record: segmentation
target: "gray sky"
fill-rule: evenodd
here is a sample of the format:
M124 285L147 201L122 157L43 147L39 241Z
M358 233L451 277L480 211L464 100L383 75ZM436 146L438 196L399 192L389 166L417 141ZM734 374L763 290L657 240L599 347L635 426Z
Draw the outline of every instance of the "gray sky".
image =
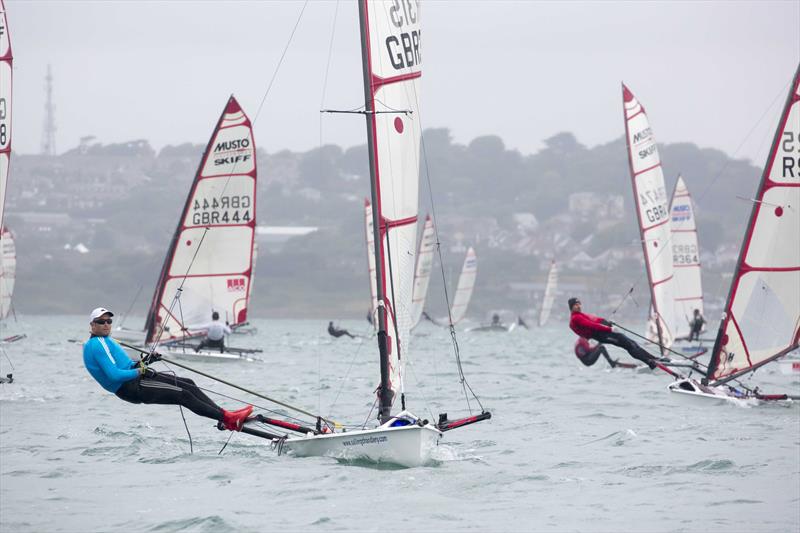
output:
M800 1L777 2L588 2L428 1L423 4L423 52L422 119L425 127L449 127L458 142L468 142L478 135L497 134L511 147L528 154L540 148L542 140L561 131L571 131L587 146L607 142L624 134L620 82L624 80L647 109L656 137L663 142L688 141L734 154L754 158L760 166L791 78L800 60ZM25 153L39 152L44 114L44 76L48 62L54 70L58 152L77 146L80 136L95 135L103 144L146 137L156 147L184 142L205 143L228 95L233 92L253 119L301 9L303 2L5 0L14 50L14 151ZM354 2L339 2L325 102L321 105L325 70L337 2L310 2L255 126L256 145L270 150L307 150L324 142L348 146L364 142L364 121L354 116L326 116L321 122L319 108L354 108L363 103L356 9Z

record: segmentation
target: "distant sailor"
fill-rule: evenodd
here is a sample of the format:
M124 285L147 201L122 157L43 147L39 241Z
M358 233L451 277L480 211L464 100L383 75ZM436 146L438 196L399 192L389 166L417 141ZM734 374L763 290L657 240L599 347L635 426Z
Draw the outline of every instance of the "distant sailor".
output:
M500 317L499 314L495 313L494 315L493 313L491 325L494 326L499 326L501 325L500 321Z
M198 352L206 347L219 348L220 353L224 353L225 343L225 335L229 335L233 332L228 325L219 320L219 313L215 311L212 314L212 322L192 329L199 329L206 330L206 337L194 350Z
M620 332L612 322L596 316L583 313L580 300L574 297L567 300L571 313L569 327L582 338L595 340L601 343L611 344L625 349L632 357L645 363L652 369L656 367L657 360L639 345Z
M605 347L601 344L592 344L590 341L583 337L578 337L574 349L577 358L586 366L593 366L602 354L612 368L617 367L617 362L610 357Z
M144 361L136 362L132 361L121 347L110 336L113 313L99 306L90 313L91 338L84 344L83 353L84 365L93 378L105 389L125 401L132 403L180 405L201 416L221 422L225 429L239 431L253 409L252 405L236 411L225 411L203 393L192 380L172 375L160 374L148 366Z
M699 309L694 309L694 314L693 318L690 322L690 329L689 341L695 340L699 340L701 331L706 323L706 321Z
M332 336L336 338L346 335L352 338L356 337L350 333L345 329L336 328L331 320L328 326L328 333Z

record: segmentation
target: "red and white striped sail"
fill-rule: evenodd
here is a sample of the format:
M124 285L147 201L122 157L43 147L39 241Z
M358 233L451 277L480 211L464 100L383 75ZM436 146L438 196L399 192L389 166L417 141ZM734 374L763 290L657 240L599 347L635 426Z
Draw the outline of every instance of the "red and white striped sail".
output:
M459 278L458 283L451 307L451 316L452 324L456 324L462 320L466 315L468 307L473 291L476 280L477 270L477 258L474 250L471 246L467 252Z
M690 335L690 324L694 316L694 310L699 310L702 316L704 312L701 272L700 255L694 209L690 194L683 178L679 175L672 197L670 215L672 259L674 270L674 296L676 328L674 333L677 338L684 338Z
M0 318L5 318L10 311L15 278L16 260L15 245L11 233L4 225L4 208L10 165L12 130L12 54L11 43L4 2L0 0Z
M652 313L650 319L653 323L657 317L661 332L661 343L666 347L670 346L675 336L674 292L673 283L673 262L669 248L670 234L668 202L660 159L654 136L644 109L628 88L623 84L623 104L629 163L641 239L648 278L650 286ZM650 340L658 341L658 335Z
M377 305L376 274L375 261L374 242L373 219L372 208L369 200L365 200L365 234L367 255L368 271L370 287L370 293L371 297L370 302L369 314L372 323L377 329L377 322L375 312Z
M194 180L166 259L147 320L148 342L153 342L160 332L162 324L166 326L161 341L181 338L200 333L198 327L209 322L213 310L232 326L246 322L252 269L256 206L256 155L251 123L235 99L231 95L217 124ZM182 285L179 302L171 305Z
M432 220L428 215L425 221L417 255L417 259L413 289L412 308L412 328L418 324L421 318L423 312L428 290L434 256L435 234Z
M382 279L376 281L382 285L384 310L387 335L391 338L389 349L389 386L397 399L401 390L399 356L408 346L412 323L412 305L417 224L421 126L419 112L421 68L420 41L420 7L416 0L390 1L373 0L361 3L366 29L365 69L369 78L367 90L370 108L376 112L369 114L374 137L372 141L375 183L378 204L374 205L380 222L380 241L377 245L382 264Z
M556 262L553 260L549 269L547 281L543 298L541 310L538 323L540 327L544 326L547 322L549 318L554 300L558 281L558 268Z
M707 374L711 380L727 380L750 371L777 358L798 347L800 340L800 67L798 67L776 133L760 184L753 200L753 206L724 313Z

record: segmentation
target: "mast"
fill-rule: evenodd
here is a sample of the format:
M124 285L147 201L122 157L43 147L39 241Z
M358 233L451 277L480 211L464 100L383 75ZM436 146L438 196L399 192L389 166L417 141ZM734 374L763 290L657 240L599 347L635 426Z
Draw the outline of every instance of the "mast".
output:
M753 204L706 375L706 379L716 384L722 384L754 370L797 348L800 343L800 271L800 64L795 73L761 178Z
M5 318L10 311L15 277L16 263L15 247L11 232L4 225L4 207L10 166L12 131L12 78L13 74L12 65L13 60L11 43L4 2L0 0L0 319Z
M376 157L373 93L370 60L367 0L359 0L359 11L365 104L365 115L367 131L371 193L374 250L375 254L375 270L377 310L377 334L380 363L379 408L379 416L382 423L390 417L393 398L389 384L389 368L386 322L386 313L384 297L382 248L383 244L380 229L381 225L380 204L378 176Z

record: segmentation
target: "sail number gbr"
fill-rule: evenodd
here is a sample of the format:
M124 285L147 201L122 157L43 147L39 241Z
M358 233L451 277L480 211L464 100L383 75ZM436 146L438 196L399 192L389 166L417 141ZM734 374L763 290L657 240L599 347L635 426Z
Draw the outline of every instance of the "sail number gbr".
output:
M654 190L646 190L642 191L638 194L642 210L648 221L652 223L659 222L667 218L668 214L665 206L666 200L666 193L663 187L659 187Z
M409 30L403 27L416 25L419 19L418 4L417 0L393 0L388 11L392 25L401 30L400 35L390 35L385 39L385 43L390 63L395 70L413 67L421 64L420 43L420 29Z
M212 199L204 198L196 198L193 203L192 210L192 225L198 225L221 224L247 224L252 218L251 209L252 203L250 195L225 195L221 197Z

